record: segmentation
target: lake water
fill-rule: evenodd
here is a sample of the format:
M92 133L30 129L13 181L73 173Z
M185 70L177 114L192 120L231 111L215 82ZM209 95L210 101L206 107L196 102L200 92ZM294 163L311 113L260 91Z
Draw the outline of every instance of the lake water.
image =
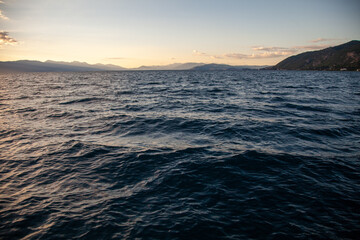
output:
M360 234L360 72L256 71L147 71L140 72L42 73L0 74L0 239L266 239L357 239Z

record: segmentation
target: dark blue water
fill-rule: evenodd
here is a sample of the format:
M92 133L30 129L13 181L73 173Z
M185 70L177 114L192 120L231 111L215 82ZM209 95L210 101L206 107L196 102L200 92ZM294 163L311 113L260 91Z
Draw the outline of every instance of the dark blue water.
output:
M179 71L151 71L145 72L69 73L41 73L0 75L0 239L288 239L359 239L360 233L360 73L355 72L235 71L205 72Z

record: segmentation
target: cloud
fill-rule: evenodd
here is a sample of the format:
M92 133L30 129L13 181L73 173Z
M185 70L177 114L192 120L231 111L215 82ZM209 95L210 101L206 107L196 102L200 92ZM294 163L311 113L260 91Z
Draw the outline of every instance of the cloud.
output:
M282 47L268 47L256 46L251 48L255 51L264 51L271 52L286 51L293 51L293 49Z
M324 45L308 45L289 47L291 48L285 47L268 47L258 46L252 47L253 50L257 52L262 52L260 53L249 54L233 53L229 54L225 54L226 57L240 59L255 59L270 58L274 58L288 56L308 50L318 50L326 48L332 46L327 44L322 44Z
M309 41L315 43L322 42L336 41L340 39L328 38L318 38L316 39Z
M0 47L4 45L14 45L18 43L18 41L11 37L9 37L9 33L5 31L0 31Z
M218 55L213 55L211 56L210 57L210 58L215 59L222 59L225 57Z
M297 49L284 47L271 47L255 46L251 48L258 53L248 54L236 53L232 53L226 54L224 56L228 58L245 59L257 59L270 58L274 58L292 55L298 51Z
M326 48L332 46L328 44L320 44L322 45L316 44L317 45L312 44L314 45L307 45L288 47L266 47L258 46L251 48L255 51L259 51L275 53L286 55L288 53L296 53L305 50L317 50Z
M222 55L213 55L203 52L201 52L197 50L193 50L193 54L197 56L208 57L212 59L222 59L225 57Z
M325 44L327 45L309 45L299 46L295 46L292 48L299 50L318 50L330 47L332 45Z
M314 45L307 45L288 47L266 47L258 46L251 48L255 51L260 51L272 53L275 53L275 55L280 55L284 56L285 55L292 54L306 50L318 50L326 48L332 46L328 44L320 44L322 45L316 44L317 45L312 44ZM265 56L267 54L261 54Z
M209 56L209 54L205 53L195 50L193 50L193 54L199 56Z
M207 53L198 51L193 49L193 54L197 56L208 57L212 59L223 59L227 58L240 59L257 59L274 58L290 56L299 53L310 50L318 50L330 47L332 45L324 44L315 44L311 45L307 45L290 47L282 47L272 46L268 47L260 46L255 46L251 49L256 52L251 54L235 53L230 53L219 55L211 55ZM317 39L317 41L327 41L331 39Z
M212 59L223 59L227 58L242 59L254 59L273 58L291 55L294 53L294 50L288 49L285 51L272 51L262 50L265 52L255 54L251 54L233 53L229 53L221 55L212 55L194 50L193 53L198 56L208 57ZM261 49L257 50L260 51L260 50Z
M0 8L0 19L7 20L9 20L9 18L3 14L2 10ZM0 0L0 4L3 4L5 2Z
M257 54L248 54L234 53L226 54L224 55L228 58L243 59L256 59L273 58L285 56L291 55L293 52L286 51L284 52L265 52Z
M238 53L231 53L223 55L228 58L244 59L249 58L250 55Z
M9 20L9 18L4 15L0 9L0 19L7 20Z

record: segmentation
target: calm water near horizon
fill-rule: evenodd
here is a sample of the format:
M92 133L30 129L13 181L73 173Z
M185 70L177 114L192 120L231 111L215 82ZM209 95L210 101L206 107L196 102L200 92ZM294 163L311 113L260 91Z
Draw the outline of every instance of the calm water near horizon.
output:
M259 71L146 71L140 72L38 73L0 74L0 239L270 239L359 239L360 232L360 72Z

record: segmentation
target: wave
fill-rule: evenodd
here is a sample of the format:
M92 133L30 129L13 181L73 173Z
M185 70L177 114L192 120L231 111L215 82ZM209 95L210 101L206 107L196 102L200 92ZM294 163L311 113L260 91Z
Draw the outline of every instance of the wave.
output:
M84 103L90 103L88 104L98 101L102 101L105 99L103 98L94 98L96 97L89 98L85 97L85 98L76 99L67 101L61 102L58 104L65 105L71 104Z
M229 72L153 71L149 72L68 73L49 73L9 76L3 80L4 86L0 90L2 104L0 110L0 238L7 239L137 239L276 239L280 238L303 239L355 239L360 233L357 229L360 216L359 181L360 123L357 73L287 72L263 71Z

